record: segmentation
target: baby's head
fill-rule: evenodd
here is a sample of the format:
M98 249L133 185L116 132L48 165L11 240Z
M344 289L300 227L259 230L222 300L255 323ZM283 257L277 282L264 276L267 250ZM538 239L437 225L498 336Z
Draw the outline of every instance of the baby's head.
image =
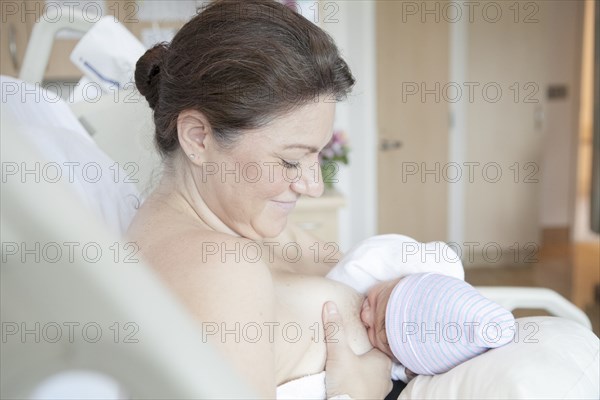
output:
M514 316L494 302L484 297L469 284L459 279L435 273L419 273L379 284L370 289L363 303L360 316L363 323L367 328L369 339L374 346L415 373L429 375L443 373L465 361L492 348L499 347L511 341L514 335Z

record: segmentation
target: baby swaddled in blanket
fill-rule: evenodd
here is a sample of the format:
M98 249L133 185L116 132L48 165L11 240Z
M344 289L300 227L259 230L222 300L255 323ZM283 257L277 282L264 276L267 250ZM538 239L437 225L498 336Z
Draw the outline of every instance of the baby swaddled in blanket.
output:
M352 248L328 274L327 278L343 283L365 296L360 311L360 319L365 327L371 344L389 356L393 362L392 380L407 382L418 374L431 375L440 374L492 348L499 347L511 341L514 336L514 319L511 313L480 294L470 285L464 281L464 272L460 258L448 245L442 242L421 243L409 237L395 234L370 237ZM325 398L325 372L290 381L277 388L277 399L306 398Z
M514 318L511 313L480 294L470 285L464 281L464 272L459 256L444 242L421 243L402 235L390 234L369 238L352 249L330 272L327 277L346 284L366 295L360 317L367 330L371 344L389 356L395 363L391 378L406 382L416 374L434 375L443 373L491 348L500 347L510 342L514 336Z

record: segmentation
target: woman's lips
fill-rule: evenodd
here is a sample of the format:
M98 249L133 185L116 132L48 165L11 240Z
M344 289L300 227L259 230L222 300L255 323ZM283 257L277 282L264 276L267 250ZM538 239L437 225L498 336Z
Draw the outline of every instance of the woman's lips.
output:
M283 201L278 201L272 200L273 203L280 208L286 211L290 211L293 210L296 204L296 201L285 202Z

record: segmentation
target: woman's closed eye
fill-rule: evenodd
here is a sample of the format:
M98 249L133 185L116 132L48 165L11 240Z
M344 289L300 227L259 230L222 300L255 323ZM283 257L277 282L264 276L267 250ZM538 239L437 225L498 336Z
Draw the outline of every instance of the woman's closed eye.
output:
M287 169L298 168L300 167L300 162L291 162L281 159L281 160L280 164L285 168Z

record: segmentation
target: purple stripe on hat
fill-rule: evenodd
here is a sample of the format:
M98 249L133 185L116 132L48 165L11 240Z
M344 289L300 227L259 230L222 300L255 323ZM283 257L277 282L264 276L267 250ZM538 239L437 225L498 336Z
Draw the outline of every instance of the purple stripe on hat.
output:
M477 300L470 303L468 308L465 309L462 315L467 316L468 320L464 322L471 324L468 328L469 337L468 338L468 346L474 350L479 347L478 351L481 350L482 344L479 340L479 336L481 328L481 321L477 318L478 314L474 310L474 306L485 306L489 304L488 302L489 300L480 295L478 292L474 291L474 298ZM470 335L474 335L471 337Z
M460 336L460 340L453 343L449 341L445 340L440 344L440 349L446 356L444 362L440 364L440 370L445 371L462 362L462 360L470 358L475 354L479 353L479 349L469 349L464 343L464 331L465 327L461 320L460 315L464 314L464 308L469 304L477 300L476 294L472 291L470 286L464 282L460 281L457 288L454 293L449 294L450 298L446 302L446 304L452 303L452 307L449 312L444 312L436 318L444 320L444 326L454 322L458 327Z
M476 303L479 299L478 292L471 290L465 290L468 288L463 285L460 296L458 296L452 301L448 301L447 304L451 304L451 308L447 312L445 309L443 315L445 315L449 321L460 321L459 315L465 315L465 307ZM458 353L457 357L462 358L470 358L479 353L479 349L469 348L468 326L465 325L465 321L460 322L461 330L461 339L458 346L455 346L455 352Z
M428 371L427 366L422 364L419 358L415 356L416 352L414 348L415 342L408 339L407 335L412 334L414 327L417 334L419 327L415 326L417 321L411 321L410 317L406 317L409 309L413 304L413 296L418 296L418 286L421 280L430 274L414 274L401 279L391 293L386 310L386 333L391 350L395 357L405 366L411 365L410 370L414 372L418 371Z
M445 324L445 322L434 317L433 320L441 322L440 330L441 329L439 341L440 346L438 351L434 351L434 346L421 346L424 353L427 357L427 362L432 365L444 365L451 356L448 349L443 346L442 335ZM460 288L462 281L457 279L452 280L444 279L444 275L438 275L435 280L432 279L430 284L436 292L436 296L442 299L447 298L450 293L453 293ZM433 310L433 301L428 311L423 310L424 315L435 315L440 313L440 309ZM445 302L444 307L445 309L449 302ZM440 314L445 316L445 313ZM437 285L439 288L435 289Z
M425 273L406 276L392 290L386 309L386 333L392 353L402 364L415 373L429 375L442 373L467 360L492 348L510 342L514 334L514 330L507 332L507 327L515 323L510 313L480 294L469 284L459 279L435 273ZM472 328L475 338L468 337L466 323L476 323L480 325Z
M439 320L423 318L424 315L437 315L440 304L438 301L439 297L439 292L447 293L451 287L456 283L451 280L445 280L443 275L435 274L431 274L420 281L421 287L427 288L427 292L421 291L418 295L419 301L418 305L412 308L413 312L410 318L417 323L419 327L419 332L418 339L415 344L415 348L419 350L414 354L426 365L431 366L437 366L444 362L445 358L440 358L439 352L433 351L435 347L426 345L431 342L441 344L441 325ZM424 307L429 306L427 311ZM431 373L436 373L432 369ZM433 334L427 331L433 331Z

